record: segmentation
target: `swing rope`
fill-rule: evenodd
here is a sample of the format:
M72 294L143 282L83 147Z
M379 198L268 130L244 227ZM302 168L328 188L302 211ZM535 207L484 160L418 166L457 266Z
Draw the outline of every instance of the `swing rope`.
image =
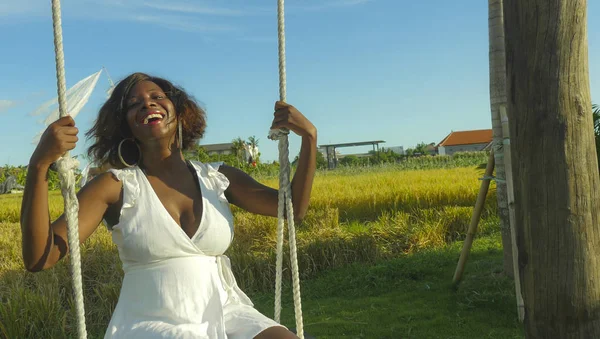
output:
M84 300L83 293L81 267L81 261L79 241L78 218L79 205L75 191L76 182L73 170L78 167L78 162L70 156L68 152L56 162L60 181L61 191L64 198L64 202L68 233L68 242L71 259L70 262L70 269L73 286L77 320L78 336L81 339L87 338L85 319ZM60 0L52 0L52 12L56 67L58 99L60 117L65 117L67 114L65 67L64 69L64 56L62 36Z
M295 310L296 330L297 337L304 338L299 277L293 207L291 199L291 187L289 178L290 174L288 129L282 129L280 130L271 130L269 138L273 140L280 140L278 145L280 169L278 203L277 251L276 264L275 309L275 321L280 322L281 306L282 269L283 255L283 240L286 211L288 226L293 288L293 297ZM285 40L284 0L278 0L278 43L279 65L279 84L280 100L286 103L286 75Z

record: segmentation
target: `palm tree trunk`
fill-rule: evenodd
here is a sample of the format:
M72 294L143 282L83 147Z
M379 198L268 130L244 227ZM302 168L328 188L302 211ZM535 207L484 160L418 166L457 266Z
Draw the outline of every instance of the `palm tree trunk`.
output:
M506 76L503 7L502 0L488 0L489 52L489 70L491 117L492 122L494 145L502 145L502 126L499 108L506 105ZM496 193L502 240L503 250L503 267L505 274L514 278L512 247L507 189L504 159L504 152L498 150L495 152L496 176Z
M525 332L527 338L600 338L600 179L595 151L589 80L587 30L587 2L582 0L529 1L516 0L504 0L506 45L508 109L514 182L516 220L519 226L517 230L518 255L525 307Z

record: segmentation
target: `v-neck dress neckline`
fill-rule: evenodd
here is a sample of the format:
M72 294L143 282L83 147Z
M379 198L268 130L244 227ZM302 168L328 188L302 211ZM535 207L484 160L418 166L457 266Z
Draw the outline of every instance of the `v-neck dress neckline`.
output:
M152 196L154 204L159 206L159 208L179 231L182 235L193 243L195 239L202 229L205 218L206 212L206 201L202 181L199 176L197 171L193 165L186 161L189 170L194 172L191 173L194 177L198 190L200 191L202 207L202 212L199 224L191 237L184 231L182 227L173 217L168 211L158 196L156 192L150 182L145 171L141 167L137 167L142 177L144 182L147 186L149 191L152 192Z

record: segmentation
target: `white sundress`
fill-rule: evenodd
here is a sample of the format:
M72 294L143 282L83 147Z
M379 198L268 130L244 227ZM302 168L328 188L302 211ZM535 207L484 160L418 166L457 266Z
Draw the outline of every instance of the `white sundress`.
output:
M191 162L198 176L202 197L203 211L199 227L191 239L165 209L142 170L138 166L121 170L115 169L110 170L123 185L123 204L118 224L111 228L113 241L117 246L123 265L124 277L119 298L104 338L151 339L159 338L196 339L206 338L215 339L245 339L252 338L267 328L281 325L257 311L248 297L238 286L231 270L229 259L223 255L233 239L233 216L224 193L229 184L228 179L218 171L218 165Z

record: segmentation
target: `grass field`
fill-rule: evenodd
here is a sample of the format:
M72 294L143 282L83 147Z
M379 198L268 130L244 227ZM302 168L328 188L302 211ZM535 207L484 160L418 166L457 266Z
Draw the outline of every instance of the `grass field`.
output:
M450 284L463 237L470 219L483 170L476 166L448 169L406 170L388 166L369 170L321 172L316 176L309 214L297 228L305 329L308 333L324 338L521 338L522 332L516 321L513 283L502 275L502 258L494 191L490 191L478 233L481 239L476 241L463 284L456 290ZM72 301L67 262L62 262L51 270L34 274L24 272L20 258L19 195L0 196L0 335L9 338L65 338L73 335ZM228 252L238 283L255 301L257 308L269 316L273 315L273 291L275 271L275 237L276 219L253 215L234 208L236 231L234 243ZM117 300L122 276L119 260L108 231L102 227L81 247L88 330L91 338L101 338ZM292 299L287 285L282 321L294 328ZM58 217L62 210L62 198L57 191L51 194L51 218ZM276 178L260 180L276 188Z

